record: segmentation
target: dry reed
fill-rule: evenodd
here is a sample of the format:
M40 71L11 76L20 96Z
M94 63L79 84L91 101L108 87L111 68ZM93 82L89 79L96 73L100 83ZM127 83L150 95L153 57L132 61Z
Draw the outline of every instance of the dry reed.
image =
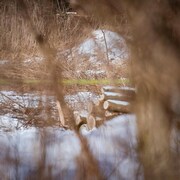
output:
M179 167L179 154L174 153L171 148L170 139L174 123L179 123L179 102L172 100L179 97L180 88L179 83L179 70L180 64L179 57L180 38L179 34L180 30L178 20L180 17L180 6L179 1L173 0L158 1L154 0L150 1L143 1L139 0L131 1L101 0L99 1L71 0L73 6L82 11L99 19L99 21L105 21L115 27L117 23L122 21L117 18L122 14L122 12L126 14L127 20L130 25L130 33L132 37L129 42L132 52L131 58L132 60L132 78L138 90L134 109L137 116L139 147L138 145L139 158L144 168L144 173L145 179L176 179L180 176Z

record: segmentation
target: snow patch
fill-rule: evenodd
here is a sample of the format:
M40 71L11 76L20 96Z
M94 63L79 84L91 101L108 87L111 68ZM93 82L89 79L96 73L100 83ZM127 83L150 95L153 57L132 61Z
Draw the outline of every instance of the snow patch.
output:
M106 69L103 68L108 65L110 63L113 67L117 68L117 66L121 67L120 66L125 64L129 58L129 50L127 46L126 42L124 38L118 34L114 32L106 30L96 30L92 32L91 36L78 46L77 47L73 47L70 51L66 51L66 55L67 59L69 62L77 60L76 67L77 65L76 69L80 72L78 73L83 73L89 77L96 76L102 76L106 75Z
M76 110L80 110L81 109L86 110L87 108L87 106L88 102L94 100L92 99L96 99L99 97L95 94L90 92L79 92L75 94L66 95L65 97L65 101L72 107Z
M110 60L124 60L128 59L129 55L128 49L124 38L116 33L111 31L105 30L97 30L92 33L92 38L90 38L86 40L81 44L79 45L78 49L78 53L81 54L93 55L97 56L98 52L99 51L105 54L105 55L108 54L109 61Z
M22 171L14 172L21 179L26 179L28 173L37 170L39 162L45 155L45 168L52 167L52 176L56 177L62 174L65 170L68 176L71 172L76 170L76 158L81 154L81 149L79 141L75 134L71 131L65 131L62 129L53 128L39 129L34 128L26 130L16 131L9 133L1 133L0 138L1 147L0 148L0 160L5 163L0 164L0 170L6 169L6 174L9 174L14 171L17 166ZM96 158L99 162L102 171L108 179L118 179L118 177L123 177L123 179L134 179L139 165L135 149L136 149L136 123L134 115L124 115L113 119L113 120L106 123L98 129L95 129L86 135L91 150ZM7 156L13 158L11 162L5 160ZM16 162L17 157L19 164L11 164Z

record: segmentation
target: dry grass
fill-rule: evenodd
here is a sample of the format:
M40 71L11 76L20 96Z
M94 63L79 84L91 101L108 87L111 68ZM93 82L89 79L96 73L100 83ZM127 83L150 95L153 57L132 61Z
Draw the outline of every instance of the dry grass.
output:
M77 17L69 16L60 11L58 15L53 7L52 1L44 1L38 0L40 1L27 1L28 11L32 19L32 21L40 33L45 37L46 37L48 42L50 42L51 46L56 49L65 50L66 48L71 46L78 41L83 38L82 36L84 28L81 29L79 28L85 20ZM4 28L1 28L0 36L1 42L0 47L2 55L6 55L6 59L8 54L13 56L13 58L18 54L24 55L30 57L34 55L39 55L39 51L35 40L32 34L30 33L29 28L27 23L19 13L19 7L17 1L13 0L14 1L1 1L0 11L1 15L0 25ZM77 32L81 30L81 34Z
M132 54L132 64L131 68L132 78L138 90L134 110L137 116L138 122L138 146L137 150L140 161L144 168L144 175L145 179L178 179L180 174L179 169L179 152L172 151L170 144L170 138L173 125L179 130L179 96L180 88L179 84L180 80L179 67L180 63L179 56L180 39L178 22L180 9L177 0L174 7L175 0L155 1L142 1L138 0L132 1L98 0L82 0L72 1L73 6L82 12L82 16L68 16L60 12L58 15L54 12L51 1L21 1L0 1L0 26L5 28L0 28L0 59L13 59L1 72L1 76L7 78L24 79L25 77L47 79L51 81L50 85L57 100L63 108L64 115L70 115L65 118L65 125L74 130L81 143L82 155L78 161L79 167L83 169L79 176L85 176L89 180L92 176L97 179L103 179L96 160L90 152L86 139L81 136L77 130L74 123L72 113L63 100L64 94L63 90L64 86L62 82L63 76L62 72L64 69L70 74L64 75L69 78L78 77L74 72L78 59L74 59L73 64L67 64L66 57L59 53L71 48L80 43L95 28L106 28L117 32L124 36L129 42ZM44 63L39 65L32 63L26 72L27 67L23 63L23 59L29 58L34 58L35 56L44 58ZM108 64L104 63L105 72L111 72L112 68ZM43 171L44 163L42 160L39 171L43 178ZM108 78L112 78L115 74L107 73ZM90 64L85 63L85 70ZM86 77L81 74L79 78ZM102 59L107 58L103 54ZM60 86L57 85L60 78Z
M179 71L180 64L179 57L180 38L179 33L180 29L178 24L180 6L179 1L174 0L158 1L143 1L137 0L133 1L119 1L111 0L89 1L81 0L73 1L74 6L88 14L92 14L101 21L111 22L112 26L116 24L116 17L120 15L124 12L130 25L130 31L132 36L132 40L129 40L132 52L132 75L134 82L138 89L137 97L135 105L135 110L138 120L138 128L139 148L138 146L139 157L144 167L144 173L145 179L177 179L180 173L177 167L179 167L179 154L172 152L170 144L170 138L172 131L173 124L179 122L179 102L173 101L175 96L178 100L180 90L179 81L180 76ZM175 156L177 160L173 160ZM172 107L172 103L175 108Z
M62 78L62 65L60 60L58 67L57 65L57 58L61 58L63 56L57 57L57 52L58 50L62 51L69 48L75 44L80 41L83 36L78 32L82 33L82 29L76 27L80 27L81 18L76 21L74 21L73 17L61 16L57 17L51 13L51 6L48 0L45 4L46 6L42 5L40 1L36 2L32 2L20 0L14 2L15 12L15 20L13 15L12 17L10 11L2 11L3 16L6 17L6 13L11 16L7 22L13 21L13 22L17 23L17 19L21 19L22 23L17 26L13 24L7 24L6 31L9 27L16 31L10 32L5 31L4 37L8 37L6 41L3 38L2 41L7 43L2 45L3 49L7 50L6 46L8 46L7 40L12 40L9 46L10 52L13 56L15 51L17 54L17 63L13 72L15 74L17 74L18 69L22 69L23 65L23 61L18 57L21 57L22 53L31 52L31 54L41 53L44 59L45 73L47 72L49 75L41 74L42 78L49 79L50 81L50 86L52 87L54 96L55 95L58 106L62 111L59 110L59 115L61 122L61 126L74 130L75 134L79 139L81 146L81 155L80 160L85 163L83 167L86 169L83 173L85 173L87 179L93 176L97 179L103 179L103 176L99 170L97 161L89 150L88 143L85 137L82 136L75 125L75 121L73 117L72 111L67 106L64 100L64 96ZM43 158L38 170L39 178L44 177L45 179L44 168L45 163ZM13 40L20 31L21 39ZM3 6L8 9L11 7L12 3L8 2L7 6ZM1 20L2 25L6 25L6 20ZM23 80L22 72L24 73L21 71L20 75ZM50 11L51 16L47 16ZM16 11L18 8L18 14Z
M89 37L91 32L96 28L115 30L114 26L112 26L106 23L101 23L94 18L90 16L81 15L79 16L67 15L61 11L55 12L52 1L44 1L40 0L38 1L26 1L28 8L28 13L30 14L32 22L38 31L44 38L44 40L48 43L55 53L54 60L53 60L56 65L57 72L62 68L64 78L81 78L89 78L89 76L84 73L88 69L93 69L96 65L89 64L88 57L82 56L82 57L78 54L72 55L71 52L72 48L80 44L85 39ZM1 16L0 21L1 30L0 35L0 59L10 60L2 66L0 71L1 77L11 79L42 79L50 77L50 73L49 68L42 54L39 50L37 42L35 41L30 29L28 22L21 16L20 9L16 0L11 1L1 1L0 12ZM110 67L110 65L102 61L103 64L102 69L113 71L117 73L110 76L126 76L127 74L126 65L121 68ZM99 52L98 59L106 59L104 53ZM76 73L80 67L82 73ZM71 55L73 60L71 61L68 60ZM108 74L100 76L105 77L110 75ZM94 78L98 78L98 76L94 76Z

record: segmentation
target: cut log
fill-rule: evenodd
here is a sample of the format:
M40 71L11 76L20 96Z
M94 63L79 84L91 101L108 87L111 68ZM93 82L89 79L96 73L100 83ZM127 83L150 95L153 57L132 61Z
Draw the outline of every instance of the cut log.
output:
M84 124L87 123L87 115L85 114L81 114L77 111L74 111L74 116L76 125Z
M96 127L96 118L95 120L94 116L90 115L87 117L87 125L89 130L91 130Z
M110 117L111 118L119 115L119 112L112 112L111 110L111 112L107 110L105 112L105 118L108 119Z
M95 117L96 121L96 127L97 127L101 126L104 122L105 118L103 117Z
M104 101L101 101L100 98L98 99L95 101L94 100L94 104L97 108L97 106L101 106L102 108Z
M89 102L88 104L88 108L87 106L88 112L88 114L96 115L97 114L100 116L104 114L103 103L104 102L99 102L99 100L95 100L97 101ZM97 104L94 104L95 103Z
M79 113L80 112L75 111L74 114L75 124L78 125L81 123L81 119Z
M88 102L87 109L89 114L91 114L91 113L93 110L93 106L94 106L93 102Z
M113 100L128 101L129 102L133 100L134 100L134 96L133 93L129 95L121 93L113 92L103 92L105 93L101 95L99 99L101 100L99 101Z
M130 104L128 102L124 101L110 100L108 100L104 102L103 107L104 109L109 111L123 113L129 113L130 111Z
M98 99L94 99L92 103L94 103L92 104L98 106L99 104L99 100Z
M123 87L109 86L105 86L101 88L102 95L103 94L106 92L112 92L119 93L130 96L135 96L135 88L125 86Z
M93 115L94 116L100 116L98 117L104 116L105 109L104 111L103 106L104 105L98 106L94 105L93 104L92 109L88 109L92 111L88 111L88 113Z
M98 120L99 121L104 121L103 117L96 116L95 118L97 123Z
M90 114L95 111L96 108L96 111L101 111L99 110L104 108L102 108L104 101L103 102L98 100L94 100L96 101L90 102L88 104L87 109L89 114Z
M57 107L60 120L61 123L64 127L65 125L65 120L64 115L62 109L62 108L59 101L56 102Z
M89 115L87 119L87 123L88 127L90 130L94 128L94 127L98 127L104 123L105 118L103 117L96 116L90 115Z

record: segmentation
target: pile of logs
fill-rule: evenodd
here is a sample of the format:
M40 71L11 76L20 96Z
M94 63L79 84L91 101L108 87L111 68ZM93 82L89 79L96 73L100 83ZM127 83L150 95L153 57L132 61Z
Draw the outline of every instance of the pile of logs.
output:
M131 110L132 102L134 101L135 97L135 88L127 87L103 86L101 90L102 94L99 96L98 100L94 100L94 101L89 103L87 108L88 112L85 114L81 114L77 112L74 112L76 123L79 126L86 123L90 131L93 127L97 127L99 126L105 121L111 119L116 116L120 114L127 113L131 113L132 108Z

